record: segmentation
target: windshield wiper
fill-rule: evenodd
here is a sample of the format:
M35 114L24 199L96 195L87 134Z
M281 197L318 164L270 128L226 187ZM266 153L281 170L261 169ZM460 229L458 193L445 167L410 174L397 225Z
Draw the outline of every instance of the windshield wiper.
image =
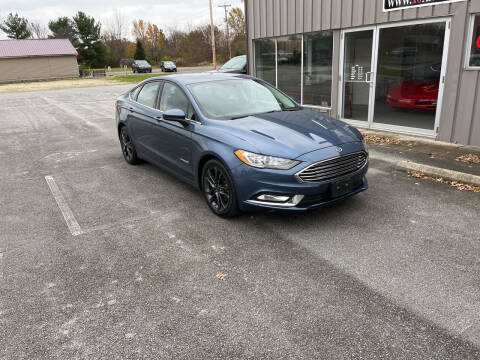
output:
M248 115L243 115L229 118L229 120L234 120L249 117L247 116L251 116L251 114L246 114Z

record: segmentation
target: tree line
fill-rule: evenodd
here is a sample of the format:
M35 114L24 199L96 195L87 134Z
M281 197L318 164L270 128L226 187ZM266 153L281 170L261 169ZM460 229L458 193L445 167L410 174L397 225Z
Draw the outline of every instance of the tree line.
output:
M165 30L155 24L140 19L136 20L130 25L122 13L116 10L111 17L102 23L81 11L72 17L59 17L48 22L48 26L27 19L17 14L10 13L4 20L0 21L0 29L11 39L35 39L56 38L69 39L79 54L78 61L82 67L99 68L108 66L115 67L121 66L128 59L145 59L154 65L162 61L171 60L175 61L179 66L204 64L211 63L211 32L209 24L190 26L186 29L170 28ZM221 63L228 60L228 39L231 43L232 57L246 53L245 17L241 8L236 7L230 10L227 19L230 30L230 39L224 27L215 26L215 40L217 52L217 62Z

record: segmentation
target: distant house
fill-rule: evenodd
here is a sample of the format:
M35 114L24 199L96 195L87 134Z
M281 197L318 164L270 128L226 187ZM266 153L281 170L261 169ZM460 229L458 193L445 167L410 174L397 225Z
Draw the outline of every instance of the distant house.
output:
M26 40L0 40L0 83L21 81L66 78L78 77L77 54L76 50L68 39L28 39Z

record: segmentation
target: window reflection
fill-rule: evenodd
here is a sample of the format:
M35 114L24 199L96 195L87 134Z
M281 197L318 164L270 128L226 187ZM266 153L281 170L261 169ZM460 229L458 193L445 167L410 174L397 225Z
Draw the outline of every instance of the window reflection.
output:
M480 67L480 15L476 15L474 21L473 35L471 51L470 56L469 65L473 67Z
M255 40L254 44L255 50L255 65L256 77L260 78L266 81L275 86L276 85L275 64L275 39L262 39L260 40Z
M277 39L277 80L278 82L277 87L281 90L285 92L299 102L301 101L301 40L302 38L299 34L294 36L284 37Z
M304 78L303 101L304 104L326 107L331 107L332 75L333 41L333 32L321 32L304 35Z

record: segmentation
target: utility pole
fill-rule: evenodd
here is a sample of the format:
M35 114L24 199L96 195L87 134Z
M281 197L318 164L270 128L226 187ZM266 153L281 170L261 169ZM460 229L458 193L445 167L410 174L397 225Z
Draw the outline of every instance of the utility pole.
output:
M214 24L213 20L212 1L213 0L209 0L210 11L211 29L211 35L212 47L213 67L215 71L216 69L216 58L215 39Z
M228 53L229 59L232 57L231 52L231 48L229 31L228 18L227 8L232 6L229 4L223 4L225 5L220 5L217 7L223 7L225 11L225 19L227 35L228 49Z

